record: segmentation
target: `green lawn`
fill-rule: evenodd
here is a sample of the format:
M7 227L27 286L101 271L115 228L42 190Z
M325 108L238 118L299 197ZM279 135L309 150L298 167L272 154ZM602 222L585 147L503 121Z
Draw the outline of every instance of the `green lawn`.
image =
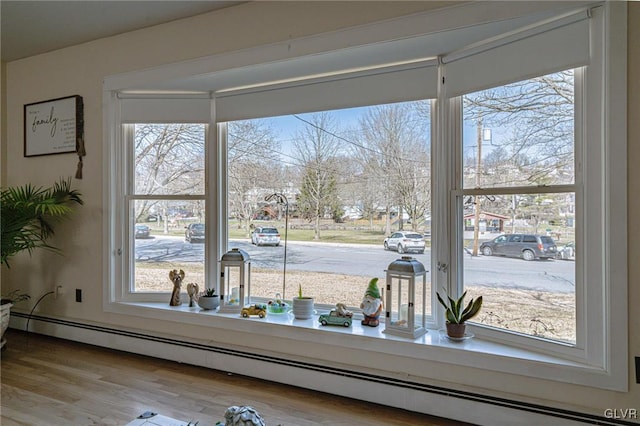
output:
M375 231L338 230L321 230L320 236L322 242L334 242L364 244L381 244L385 237L384 233ZM289 229L287 237L289 241L314 241L314 231L303 229ZM229 227L229 239L239 239L248 238L245 231L236 227ZM281 239L284 240L284 225L273 224L279 229L281 235Z
M320 241L327 242L382 245L385 236L383 223L375 222L372 230L366 220L341 224L335 224L328 222L322 224L323 228L320 232ZM289 222L288 241L314 241L314 232L309 222ZM570 228L551 227L551 234L559 245L574 240L574 230ZM240 227L237 221L229 220L229 239L246 239L250 238L245 229ZM279 229L283 242L285 225L283 221L261 221L255 222L255 226L272 226ZM168 235L183 236L186 223L169 227ZM150 222L146 225L151 227L152 234L158 235L163 233L163 223ZM469 248L473 245L473 241L466 239L464 245ZM516 232L531 232L531 230L516 229ZM431 246L431 241L428 237L426 241L427 247ZM405 230L411 230L409 225L405 225ZM425 229L421 229L417 232L425 232ZM546 229L539 232L544 233ZM481 239L489 238L485 236ZM491 238L498 235L494 234Z
M380 231L345 229L327 229L320 232L321 241L362 244L382 244L385 237L384 232ZM311 229L290 229L288 231L288 241L314 241L314 231ZM237 222L230 222L229 227L229 239L246 239L250 238L244 228L238 228ZM271 221L267 223L262 223L258 225L271 226L275 226L280 232L282 241L284 241L284 222ZM146 223L150 227L152 235L160 235L164 231L162 225L154 222ZM180 236L184 236L184 227L180 226L169 227L167 235Z

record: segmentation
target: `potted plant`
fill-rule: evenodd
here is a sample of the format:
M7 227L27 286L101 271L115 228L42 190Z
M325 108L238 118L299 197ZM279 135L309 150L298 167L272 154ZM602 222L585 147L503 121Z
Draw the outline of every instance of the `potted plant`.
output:
M2 296L0 300L0 322L1 326L0 341L0 348L3 348L6 342L4 335L9 325L10 315L10 310L13 305L19 302L30 299L30 295L25 293L21 293L20 290L14 290L6 295Z
M302 288L300 284L299 287L298 296L293 298L292 302L292 309L295 319L310 319L314 312L314 298L307 296L303 296Z
M472 298L466 306L464 304L464 300L467 293L466 290L458 299L454 299L447 295L447 300L445 301L437 292L437 297L440 304L445 308L446 328L448 336L454 338L463 338L465 334L465 330L466 326L465 322L478 314L482 305L482 295L474 299Z
M0 263L10 267L9 260L18 253L26 250L30 255L35 248L44 248L59 253L59 249L48 244L47 240L54 235L54 223L68 216L73 211L72 204L83 204L81 194L76 190L71 189L71 181L62 179L49 188L38 188L29 184L22 186L3 189L0 194ZM16 290L2 297L2 333L3 336L9 321L10 309L17 302L29 299L29 295Z
M198 305L204 310L213 310L219 307L219 296L214 292L216 292L215 288L208 288L199 295L198 300Z

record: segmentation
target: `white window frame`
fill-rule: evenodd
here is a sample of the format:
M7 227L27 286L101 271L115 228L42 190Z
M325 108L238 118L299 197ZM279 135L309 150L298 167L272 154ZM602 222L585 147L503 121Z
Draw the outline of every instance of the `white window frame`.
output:
M579 339L586 343L575 346L580 353L570 353L531 338L532 343L522 342L503 333L493 336L478 330L479 337L473 350L446 347L427 336L418 343L431 345L433 350L421 351L421 344L397 346L395 341L382 338L376 349L383 354L411 356L421 359L623 391L628 389L627 273L626 234L627 213L626 188L626 146L626 4L602 3L593 9L592 50L599 56L590 64L584 92L587 99L583 131L588 139L587 146L598 146L597 153L586 149L583 154L588 172L584 184L586 188L597 190L583 201L583 210L597 213L595 223L589 217L582 221L585 228L584 245L598 237L603 249L584 255L582 276L596 277L594 285L585 286L584 312L578 311L577 322L586 324ZM225 328L233 322L238 331L250 331L256 324L246 322L169 310L164 306L131 303L123 299L121 284L125 278L121 258L126 224L122 215L123 173L126 157L122 147L122 121L117 94L134 87L144 90L157 83L162 90L169 80L202 74L203 68L217 72L347 48L360 43L375 43L423 33L429 21L436 28L461 26L461 22L487 22L482 16L507 17L521 7L516 5L504 12L499 6L472 4L451 10L422 14L324 35L213 57L209 59L120 75L104 79L104 181L109 185L104 192L106 249L105 254L104 309L109 312ZM439 97L433 123L435 136L432 140L434 165L433 170L440 183L433 188L433 240L435 245L432 280L434 288L457 283L459 242L454 189L455 175L455 143L460 131L455 120L456 100ZM224 148L219 141L213 100L210 111L208 144L217 147L206 154L209 162L217 166L207 177L208 190L207 219L207 235L214 253L209 253L208 259L219 259L222 243L227 240L222 211L226 203L224 176ZM286 336L302 341L315 342L318 336L317 331L298 327L282 332L283 325L265 322L263 335ZM343 333L335 333L335 346L357 349L355 340ZM210 261L207 268L210 277L216 277L217 263ZM536 5L547 12L552 5ZM494 7L493 14L487 14L486 7ZM522 9L528 11L532 6L523 4Z
M457 131L451 138L456 141L451 148L451 155L455 158L454 177L449 192L452 196L448 202L451 207L450 217L456 218L451 224L451 232L454 250L450 254L456 267L452 268L448 291L457 297L464 289L464 239L460 231L463 223L463 200L466 196L508 194L575 193L577 210L576 219L576 239L580 247L575 264L576 274L575 278L576 286L575 294L576 304L576 344L546 339L472 322L467 323L475 335L521 347L540 350L550 353L554 353L575 360L585 360L585 330L588 325L579 300L584 300L584 269L586 257L583 247L583 236L588 229L584 224L583 214L584 210L584 201L583 192L589 190L582 181L584 160L583 155L590 148L600 152L600 147L603 141L592 139L588 141L583 137L587 125L583 110L585 106L584 85L586 69L575 69L574 126L575 130L574 143L575 182L573 184L551 185L543 187L530 186L526 187L506 187L464 188L462 181L463 156L461 152L463 148L462 131ZM462 96L451 100L453 121L462 128ZM601 312L595 311L590 318L596 322ZM602 158L598 156L598 161L603 162Z
M614 300L603 296L616 291L626 292L626 251L619 251L619 244L627 239L619 231L626 223L626 204L623 200L626 186L626 173L613 165L624 164L625 142L624 129L614 127L612 122L625 114L607 95L609 60L610 50L601 43L606 39L605 30L606 14L612 12L605 6L591 9L591 64L576 70L575 85L575 131L576 147L575 151L576 181L571 187L575 188L577 216L576 238L580 247L576 264L576 344L572 345L475 324L469 324L471 330L477 336L519 347L557 355L580 362L605 368L622 352L605 344L612 336L624 344L627 334L613 325L627 322L619 312L624 309L622 305L615 309ZM461 180L461 157L462 136L461 97L448 98L443 88L438 103L443 106L442 134L437 143L442 143L438 159L441 163L455 166L443 172L448 179L441 179L445 187L439 191L438 204L448 209L447 221L441 223L449 232L440 242L451 246L440 247L438 265L451 265L441 277L451 295L460 293L463 283L463 238L460 232L462 221L461 196L470 193L495 193L499 188L483 190L463 190ZM617 200L623 204L613 209L609 208L609 200ZM619 130L622 135L614 136Z

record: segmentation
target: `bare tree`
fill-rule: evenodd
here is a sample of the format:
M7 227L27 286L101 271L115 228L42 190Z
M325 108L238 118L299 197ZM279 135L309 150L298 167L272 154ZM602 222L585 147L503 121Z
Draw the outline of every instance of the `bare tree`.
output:
M314 221L314 240L320 239L320 219L333 212L338 207L337 190L337 157L340 145L339 140L336 136L336 126L333 119L329 113L324 112L312 115L306 126L298 133L293 143L295 154L303 168L303 174L299 197L297 203L297 208L309 219Z
M355 149L355 154L360 160L364 170L369 178L379 182L378 188L379 204L385 208L386 218L386 234L391 233L391 211L394 206L399 207L399 225L401 229L403 210L407 211L412 220L414 230L430 205L430 168L427 120L408 104L395 104L374 107L359 121L363 137L362 144Z
M343 199L348 201L349 206L353 208L359 213L361 217L369 221L369 229L373 229L373 221L379 216L378 208L380 205L380 200L379 183L378 179L372 178L376 175L374 171L368 169L368 165L362 165L352 157L349 157L349 167L342 170L347 173L343 184L340 189L340 193Z
M202 194L204 190L204 126L197 124L141 124L136 126L134 146L135 164L135 194L156 195L161 199L163 195L174 194ZM157 201L143 200L137 204L136 220L149 213L151 208L156 205ZM162 203L163 216L166 232L168 224L167 220L166 203Z
M562 184L572 182L574 165L574 70L564 71L470 94L464 97L464 111L465 119L472 122L482 121L485 127L502 129L503 134L491 141L492 145L501 149L500 154L502 167L508 165L517 171L506 174L495 172L494 177L487 182L492 185L536 185L544 183ZM549 183L549 176L555 176Z
M464 97L464 116L467 122L477 123L478 135L486 127L492 128L499 135L491 140L488 153L482 158L480 148L482 141L478 136L476 160L465 158L464 187L475 187L533 186L567 184L573 183L575 174L574 165L574 70L568 70L470 94ZM566 202L568 194L547 195L543 197L524 191L528 194L491 197L489 202L475 198L476 226L480 212L480 202L484 203L483 209L491 208L495 213L510 214L513 233L518 216L526 220L536 233L541 221L549 221L567 214L570 206L561 206ZM477 237L474 233L474 250L477 245ZM472 160L476 162L475 168L471 166Z
M273 177L278 175L280 167L278 160L278 153L279 145L276 141L272 130L266 122L261 120L248 120L228 123L227 136L228 150L228 161L229 209L232 215L237 218L244 227L248 237L252 218L267 194L274 192L272 185Z

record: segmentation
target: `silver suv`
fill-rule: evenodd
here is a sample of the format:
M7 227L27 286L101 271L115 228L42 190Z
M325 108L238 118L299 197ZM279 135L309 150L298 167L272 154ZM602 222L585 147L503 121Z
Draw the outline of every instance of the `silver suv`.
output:
M496 256L518 257L529 261L536 259L548 259L555 258L557 253L557 247L553 239L549 236L530 234L505 234L497 237L490 241L482 243L479 250L486 256L498 255Z
M390 250L395 249L400 254L412 251L414 251L421 254L425 252L425 248L426 244L423 236L415 232L409 232L399 231L384 239L384 250Z
M266 245L270 245L279 246L281 241L280 235L278 229L274 227L258 227L254 229L251 235L252 244L259 246Z

